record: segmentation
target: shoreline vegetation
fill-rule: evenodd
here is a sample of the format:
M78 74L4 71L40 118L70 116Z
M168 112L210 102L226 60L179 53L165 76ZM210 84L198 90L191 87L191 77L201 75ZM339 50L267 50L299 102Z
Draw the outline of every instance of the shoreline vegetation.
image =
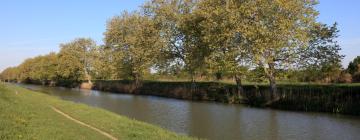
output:
M278 101L267 104L271 97L269 93L269 86L266 84L257 84L259 85L247 84L243 85L243 92L238 96L236 84L213 82L196 82L194 87L194 82L164 81L143 81L139 86L135 81L123 80L94 80L91 84L84 82L64 81L58 82L56 86L59 86L71 88L77 88L90 89L110 92L140 95L146 95L180 99L184 100L216 102L230 104L243 104L258 107L298 111L315 112L323 112L353 115L360 115L360 84L279 84L278 87L279 100ZM29 81L28 84L42 84L41 82ZM46 82L49 84L52 82Z
M156 126L134 120L100 109L81 104L65 101L55 97L37 92L32 91L10 84L0 83L0 139L4 140L9 139L60 139L77 140L81 139L94 140L110 139L109 138L87 127L78 124L60 114L51 108L54 107L69 116L99 130L107 133L119 140L126 139L131 139L135 140L140 139L152 139L154 140L163 139L186 140L191 138L168 131Z

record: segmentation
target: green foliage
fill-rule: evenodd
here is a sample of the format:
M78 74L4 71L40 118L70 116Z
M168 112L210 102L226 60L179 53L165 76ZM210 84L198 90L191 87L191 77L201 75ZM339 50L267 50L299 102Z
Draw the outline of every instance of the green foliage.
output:
M354 60L349 63L347 70L350 74L355 74L356 72L360 72L360 56L357 56Z
M339 31L337 28L336 22L333 26L328 26L324 24L315 26L311 33L312 39L309 46L303 50L301 50L301 55L299 63L300 68L303 69L303 73L302 77L307 79L303 81L313 81L330 82L337 81L341 73L341 61L344 56L339 53L341 49L336 40Z
M205 58L208 54L207 47L199 36L202 31L198 25L199 19L198 21L197 17L192 16L193 10L198 3L198 1L194 0L152 0L144 5L143 8L147 15L154 17L154 22L159 25L158 29L160 32L160 37L163 42L165 47L161 50L162 54L157 62L157 66L161 68L174 68L171 66L175 66L187 72L190 76L193 81L196 76L203 72Z
M104 40L105 44L97 47L95 42L87 38L80 38L61 45L61 52L29 59L17 67L4 70L0 78L4 80L21 81L34 80L44 82L55 81L73 81L77 82L86 80L90 82L94 79L110 80L123 79L131 79L138 82L144 79L164 79L219 80L223 79L227 80L234 79L241 87L241 81L262 82L267 78L275 90L277 80L290 81L304 81L337 82L341 73L341 67L340 62L343 56L339 54L340 47L335 40L338 35L338 30L336 25L330 27L326 25L316 22L318 13L315 9L316 1L280 0L218 0L214 1L190 0L152 0L145 3L139 11L129 13L125 12L110 19L107 23ZM348 72L355 75L359 58L349 65Z
M107 45L113 48L115 56L114 57L117 61L118 72L120 72L121 77L126 78L132 78L137 81L141 79L145 73L149 73L151 67L154 65L156 56L160 54L160 50L162 47L159 32L156 28L156 25L150 17L141 15L140 13L129 13L131 14L125 12L120 16L115 17L108 22L107 30L105 33L105 40Z
M3 80L10 81L14 81L18 79L19 71L18 73L18 68L14 67L10 67L6 69L0 74L0 78Z
M59 55L59 66L58 68L59 78L62 79L78 81L83 80L85 79L90 81L91 80L90 71L93 70L93 66L91 65L92 59L92 51L96 46L95 42L93 40L84 38L80 38L65 44L61 44L60 47L61 49L58 55Z
M356 57L353 61L350 62L348 66L347 71L348 72L352 75L352 78L354 82L360 82L360 56Z
M35 69L31 71L29 79L36 80L44 82L49 81L55 81L57 77L58 71L57 73L58 63L58 58L56 54L55 53L51 53L45 56L41 56L34 58L34 62L35 61L32 65L31 68Z
M90 75L95 79L100 79L104 80L105 79L109 80L114 79L118 79L115 63L116 62L114 58L112 49L110 47L106 46L98 46L93 49L91 53L93 58L91 62L90 62L93 69L89 72L91 72Z
M271 87L271 93L276 93L276 78L278 69L285 69L294 63L297 48L306 47L310 39L309 32L315 23L315 19L317 15L317 12L314 7L314 1L283 0L272 1L264 0L252 0L238 3L241 7L236 9L243 14L239 14L239 18L243 19L243 24L242 28L239 28L249 50L248 52L252 55L252 62L263 68L266 76L269 80Z
M246 52L245 43L239 31L242 25L242 19L236 16L241 12L237 11L240 6L235 4L235 1L230 1L220 0L218 1L202 1L198 4L198 8L194 10L194 14L193 14L195 21L198 21L198 26L200 26L195 28L201 30L199 37L204 43L208 49L204 51L208 53L205 57L208 68L209 73L216 75L218 79L224 76L234 76L240 78L246 73L248 69L246 65L249 61L250 56Z

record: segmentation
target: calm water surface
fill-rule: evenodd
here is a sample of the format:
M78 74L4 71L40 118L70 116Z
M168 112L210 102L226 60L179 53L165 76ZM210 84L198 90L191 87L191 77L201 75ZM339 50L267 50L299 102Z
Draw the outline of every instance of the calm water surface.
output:
M219 140L314 140L360 140L360 117L354 116L346 116L321 113L311 113L284 111L246 107L242 105L230 105L214 103L195 102L157 97L147 96L138 96L97 91L91 90L71 89L56 87L46 87L34 85L21 85L21 86L46 93L63 99L86 104L104 109L142 121L157 125L175 132L200 138Z

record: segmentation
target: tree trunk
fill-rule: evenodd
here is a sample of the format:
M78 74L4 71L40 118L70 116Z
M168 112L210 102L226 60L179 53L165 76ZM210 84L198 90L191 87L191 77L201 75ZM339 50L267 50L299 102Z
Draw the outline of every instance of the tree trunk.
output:
M55 87L56 85L55 81L53 80L51 80L49 86L51 87Z
M92 84L91 77L85 69L85 75L86 79L89 84Z
M275 63L270 63L268 64L269 66L269 70L266 72L270 83L270 100L265 104L268 105L269 105L279 100L279 98L277 94L276 76L275 65Z
M277 88L275 76L274 77L273 75L269 77L270 84L270 88L271 98L272 101L277 99L278 98L277 95Z
M90 76L88 76L89 78L88 79L88 83L91 84L92 84L92 82Z
M141 85L141 81L140 76L138 73L135 73L134 75L135 85L136 89L137 88Z
M244 94L244 90L242 85L242 81L240 77L241 76L235 75L234 77L236 82L237 88L237 96L240 101L242 99L242 95L240 94Z
M42 86L45 86L46 84L46 80L41 80Z
M193 75L195 75L192 71L191 73L191 91L190 89L191 93L191 96L190 94L189 98L192 98L192 94L193 95L196 93L196 85L195 76Z
M87 68L88 64L87 52L88 52L87 48L85 46L84 49L84 57L83 55L84 59L84 70L86 78L86 79L90 85L91 83L92 85L91 78L91 77L89 73Z

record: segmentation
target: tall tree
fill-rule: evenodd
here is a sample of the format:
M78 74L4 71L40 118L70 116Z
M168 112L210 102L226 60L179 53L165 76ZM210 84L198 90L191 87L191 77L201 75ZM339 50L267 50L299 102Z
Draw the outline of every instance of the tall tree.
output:
M107 46L97 46L97 47L93 49L91 55L92 53L93 60L92 58L91 65L92 65L94 69L91 72L91 76L92 74L93 78L104 80L109 80L118 79L119 77L117 74L116 69L116 65L113 54L113 50L111 50L111 48Z
M341 73L341 61L344 56L340 54L341 47L338 44L336 40L339 31L337 28L336 22L333 26L328 26L325 24L319 24L315 26L311 32L312 38L310 42L309 47L305 48L300 51L301 55L299 62L301 63L301 66L304 71L306 75L302 77L304 77L311 81L334 82L338 79Z
M163 54L162 61L158 61L166 64L164 65L173 65L180 64L189 74L193 82L195 80L195 76L198 70L203 66L204 58L205 53L203 43L198 36L201 31L197 25L198 20L192 18L191 14L196 6L198 0L152 0L144 5L143 8L146 14L152 17L157 25L159 25L159 29L161 38L166 47L162 49Z
M92 54L91 53L95 46L96 48L96 44L92 39L86 38L78 38L68 43L62 44L60 45L61 49L59 53L59 65L58 70L60 75L62 79L80 81L86 79L90 84L91 82L91 77L90 72L93 68L91 65L92 58Z
M154 23L150 17L141 14L137 12L131 13L125 13L120 16L115 17L109 21L105 35L105 41L107 45L113 47L116 52L115 54L118 59L120 63L121 70L123 77L130 76L134 79L137 86L144 74L149 72L151 68L154 64L156 56L159 55L160 50L162 46L161 43L160 35Z
M278 69L285 68L294 61L297 48L302 47L306 47L311 37L309 34L310 30L315 23L315 19L318 14L314 7L317 1L309 0L302 1L296 0L247 0L241 1L241 5L238 9L239 13L238 15L243 18L243 28L238 28L240 33L246 40L246 44L252 55L252 61L262 67L270 83L270 87L272 100L268 104L279 99L277 95L276 76Z
M238 31L244 26L242 23L243 18L237 15L244 11L238 11L238 9L241 5L241 1L225 0L220 0L216 1L201 1L197 6L193 14L193 21L198 21L196 29L201 29L200 33L194 35L200 35L201 41L206 42L201 45L207 47L203 51L208 53L205 57L207 64L210 69L211 73L216 74L218 78L225 74L233 76L237 85L238 89L238 95L240 98L240 93L243 92L242 83L242 79L247 71L250 56L248 52L247 54L245 39L242 38L241 32Z

